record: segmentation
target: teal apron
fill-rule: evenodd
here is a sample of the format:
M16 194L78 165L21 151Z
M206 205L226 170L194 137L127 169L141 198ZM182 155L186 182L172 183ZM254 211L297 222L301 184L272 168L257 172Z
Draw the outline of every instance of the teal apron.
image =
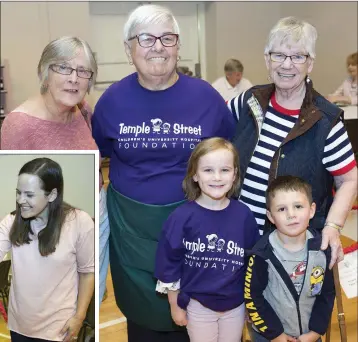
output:
M157 246L163 224L171 212L186 201L165 205L148 205L133 200L120 194L110 184L108 188L107 203L110 226L110 267L116 301L119 308L127 318L137 324L156 331L169 331L182 330L183 328L175 325L171 318L170 309L167 296L160 294L155 291L157 281L154 277L155 257Z

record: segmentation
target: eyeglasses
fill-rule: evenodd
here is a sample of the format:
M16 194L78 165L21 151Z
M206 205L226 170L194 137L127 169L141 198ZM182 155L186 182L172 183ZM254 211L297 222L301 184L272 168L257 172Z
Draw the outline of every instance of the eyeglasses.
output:
M76 71L77 76L81 78L88 79L89 79L92 77L93 73L92 71L86 69L80 68L75 69L71 67L61 64L52 64L51 66L50 64L50 69L55 72L64 75L71 75L73 71Z
M141 47L148 48L154 46L157 40L159 39L164 47L172 47L176 45L180 36L177 34L165 34L159 37L150 34L144 33L143 34L137 35L128 39L128 40L132 40L136 38L137 38L138 42Z
M301 54L293 55L286 55L282 53L272 52L269 53L271 61L276 62L282 63L286 61L287 57L289 57L294 64L304 64L309 56L310 55L299 55Z

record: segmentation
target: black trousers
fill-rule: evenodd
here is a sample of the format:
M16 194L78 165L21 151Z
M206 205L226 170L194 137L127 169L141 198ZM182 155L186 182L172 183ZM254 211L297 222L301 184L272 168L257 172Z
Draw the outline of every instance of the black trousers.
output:
M128 342L190 342L186 329L183 329L183 331L167 332L156 331L140 326L133 322L127 320L127 324Z
M22 335L12 331L10 331L11 339L12 342L53 342L53 341L41 339L29 337Z

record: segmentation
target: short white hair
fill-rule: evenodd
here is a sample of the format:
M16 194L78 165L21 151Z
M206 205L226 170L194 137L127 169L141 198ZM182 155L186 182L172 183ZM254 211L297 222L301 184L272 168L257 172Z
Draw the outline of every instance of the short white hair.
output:
M138 26L143 25L170 23L172 25L173 33L180 34L179 26L174 16L171 11L167 8L162 6L149 4L151 5L143 5L138 7L131 12L124 26L124 41L128 43L129 38L131 38L135 35L135 31Z
M89 94L90 89L95 83L97 75L98 67L95 58L94 54L89 45L86 41L78 37L64 36L50 42L44 49L41 56L38 66L37 71L40 82L40 90L41 94L46 93L47 89L46 83L48 78L48 73L50 65L73 59L76 57L79 48L82 48L86 57L88 63L93 73L92 77L89 81L88 92Z
M266 55L271 52L273 47L276 43L283 44L287 43L291 41L295 43L300 43L310 57L314 59L316 57L315 50L315 46L317 38L317 32L316 28L309 23L292 16L286 17L279 20L270 32L265 48L264 53Z

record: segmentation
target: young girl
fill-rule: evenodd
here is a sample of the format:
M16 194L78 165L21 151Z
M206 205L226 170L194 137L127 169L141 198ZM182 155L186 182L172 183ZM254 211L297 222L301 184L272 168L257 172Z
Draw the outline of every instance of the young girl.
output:
M245 204L229 198L234 194L239 182L239 159L235 147L229 142L221 138L212 138L203 141L196 146L189 160L187 174L183 182L183 187L189 201L176 209L165 222L157 250L155 275L158 280L156 291L163 293L167 293L173 319L176 324L187 327L191 342L239 342L241 337L244 321L244 277L246 266L244 250L252 248L259 237L259 231L252 212Z
M0 221L0 261L11 249L12 269L12 277L8 315L8 325L13 342L75 341L84 319L94 290L94 224L92 218L85 212L72 207L63 201L64 182L60 165L49 158L36 158L26 163L19 172L16 190L16 211Z

